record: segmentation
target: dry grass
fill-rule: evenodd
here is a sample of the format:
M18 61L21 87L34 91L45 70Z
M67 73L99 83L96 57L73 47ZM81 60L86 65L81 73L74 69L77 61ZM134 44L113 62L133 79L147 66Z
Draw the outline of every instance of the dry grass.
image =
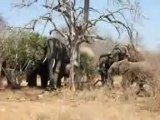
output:
M0 107L0 112L1 120L28 120L28 119L35 120L102 120L106 119L117 120L147 120L145 119L152 120L159 120L160 114L159 116L159 111L149 110L149 108L145 107L146 103L152 98L138 98L134 100L127 101L121 100L122 93L120 92L119 83L120 77L114 79L118 79L115 89L109 90L105 87L96 89L91 91L87 90L72 92L67 89L63 89L55 93L50 93L46 92L42 94L40 90L36 90L25 88L20 91L16 91L14 92L7 90L1 93L0 94L1 98ZM31 96L35 98L38 99L31 99ZM41 95L41 97L37 98L38 95ZM11 95L10 99L6 99ZM25 94L29 92L31 94Z
M144 98L143 103L142 102L140 107L142 110L146 110L152 112L160 112L160 95L147 99L145 99Z
M155 73L160 74L160 60L159 62L160 58L160 53L155 54L157 53L154 54L152 53L153 54L149 53L145 53L147 54L145 55L146 59L152 66Z
M160 53L154 53L156 54L150 53L146 53L145 57L146 55L146 60L149 62L152 67L152 70L155 77L156 82L156 86L155 86L157 90L157 91L159 95L160 89L160 78L159 80L160 76Z
M113 79L115 79L115 88L111 90L106 87L97 86L96 88L89 89L85 89L81 91L72 92L69 90L64 88L56 92L51 93L38 89L31 89L27 87L23 87L21 90L15 91L8 90L0 91L0 120L106 120L148 120L160 120L160 92L158 91L155 96L149 97L142 97L134 96L131 91L129 95L129 99L126 101L123 94L120 83L121 81L121 77L117 76ZM160 75L160 65L159 61L160 59L160 55L147 54L147 60L152 66L154 70L155 76ZM160 86L158 78L157 80L157 86ZM133 88L135 90L134 85Z
M39 113L36 118L36 120L51 120L50 116L48 114L40 113Z
M143 105L140 107L144 110L145 110L153 112L160 112L160 78L159 80L160 76L160 60L159 62L160 58L160 54L158 53L154 53L156 54L146 52L145 55L147 63L148 61L152 67L152 72L155 78L155 86L154 86L156 90L156 92L155 96L148 99L146 99L143 101Z

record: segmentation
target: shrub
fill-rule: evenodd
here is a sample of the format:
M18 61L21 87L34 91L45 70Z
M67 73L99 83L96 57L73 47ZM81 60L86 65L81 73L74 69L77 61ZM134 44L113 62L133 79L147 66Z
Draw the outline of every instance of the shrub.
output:
M94 77L96 73L96 66L94 64L94 58L84 53L81 53L80 58L80 71L81 77L84 76L86 76L88 82L89 80L90 82L90 79Z
M10 31L8 35L3 41L3 45L0 46L1 47L1 51L3 48L3 54L2 54L1 55L1 59L3 59L3 61L6 61L8 66L13 69L18 69L25 70L29 68L29 66L35 65L37 64L44 59L45 45L45 40L46 38L42 36L37 33L32 33L24 31L19 31L13 30L11 31ZM2 53L2 50L1 52Z

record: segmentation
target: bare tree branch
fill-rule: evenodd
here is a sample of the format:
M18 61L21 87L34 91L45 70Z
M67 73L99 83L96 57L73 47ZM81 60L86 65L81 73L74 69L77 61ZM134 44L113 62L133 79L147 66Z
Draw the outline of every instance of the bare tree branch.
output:
M21 0L23 1L19 4L13 4L13 8L14 7L20 8L29 7L35 3L39 1L37 0L35 0L28 2L25 0Z
M50 20L50 22L54 27L54 29L50 31L50 34L52 34L52 32L56 31L56 32L66 39L68 38L67 35L66 35L59 30L54 22Z

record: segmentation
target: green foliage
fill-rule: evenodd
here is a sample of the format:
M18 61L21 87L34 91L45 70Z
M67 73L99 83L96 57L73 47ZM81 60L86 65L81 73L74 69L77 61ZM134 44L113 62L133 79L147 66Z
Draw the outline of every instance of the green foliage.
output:
M89 56L88 55L83 53L82 55L81 53L80 60L80 68L81 74L88 76L88 77L94 75L96 71L95 68L94 62L94 58Z
M2 59L7 61L7 65L8 65L13 68L18 68L16 67L23 69L28 69L25 67L29 67L29 66L34 64L38 64L39 61L43 61L41 60L44 59L45 45L46 42L45 41L46 38L42 36L37 33L33 33L25 32L25 31L18 33L20 32L12 31L5 40L5 42L3 42L3 46L0 47L3 47L4 55L3 53Z

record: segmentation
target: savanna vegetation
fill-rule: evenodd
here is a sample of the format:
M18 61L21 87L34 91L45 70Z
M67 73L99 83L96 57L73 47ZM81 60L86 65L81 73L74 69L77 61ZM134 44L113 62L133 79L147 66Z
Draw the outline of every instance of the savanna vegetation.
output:
M30 119L37 120L80 120L97 119L101 120L108 119L117 120L121 119L124 120L133 119L141 120L148 119L159 120L160 98L160 82L159 78L160 70L160 66L159 61L160 57L159 53L154 54L146 51L138 46L138 42L137 32L134 28L134 22L144 18L137 0L118 0L108 1L105 12L99 11L91 6L92 5L90 0L81 1L81 4L74 0L23 0L14 2L14 6L20 10L24 9L29 9L36 4L39 8L44 9L45 13L30 21L26 25L19 27L11 27L1 15L0 18L0 120L6 120L15 119L19 120L23 119L26 120ZM123 35L127 35L128 43L126 44L119 41L116 43L114 39L105 37L99 35L98 26L99 23L108 24L112 26L117 34L117 39ZM40 25L44 30L36 31ZM60 26L57 20L61 20L62 24ZM29 81L33 85L29 86ZM94 18L91 14L95 14ZM47 34L40 34L47 32Z

